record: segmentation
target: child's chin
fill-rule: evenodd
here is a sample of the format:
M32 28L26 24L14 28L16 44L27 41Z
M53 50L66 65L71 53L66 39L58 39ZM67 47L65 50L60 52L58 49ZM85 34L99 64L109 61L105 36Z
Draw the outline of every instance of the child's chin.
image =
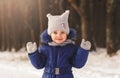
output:
M59 42L61 41L55 43L60 44L64 42Z

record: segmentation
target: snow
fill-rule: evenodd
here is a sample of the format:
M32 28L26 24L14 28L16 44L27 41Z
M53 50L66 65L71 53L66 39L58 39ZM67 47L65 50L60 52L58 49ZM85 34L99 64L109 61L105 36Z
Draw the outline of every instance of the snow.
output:
M106 49L100 48L98 48L96 52L90 52L86 65L82 68L81 69L73 68L73 73L75 78L120 78L120 60L119 62L120 54L120 50L116 53L118 54L112 57L109 57L106 53ZM27 53L24 48L19 51L17 52L7 52L9 51L0 52L0 78L42 78L42 74L44 69L38 70L33 67L30 62L28 58Z

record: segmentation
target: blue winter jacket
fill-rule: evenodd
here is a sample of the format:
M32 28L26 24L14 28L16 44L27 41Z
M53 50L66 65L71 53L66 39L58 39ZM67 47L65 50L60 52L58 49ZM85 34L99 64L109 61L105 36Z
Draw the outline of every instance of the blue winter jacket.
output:
M41 38L41 42L45 43L41 45L34 53L28 54L29 57L32 64L35 68L40 69L44 68L44 72L42 78L74 78L72 72L72 67L79 68L83 67L85 64L87 60L88 54L89 54L88 50L86 50L82 48L79 46L77 46L71 43L69 43L63 46L52 46L48 45L48 42L52 41L51 40L50 36L48 35L46 30L42 33ZM75 30L71 29L70 30L70 34L68 36L69 39L73 39L74 38L76 34Z

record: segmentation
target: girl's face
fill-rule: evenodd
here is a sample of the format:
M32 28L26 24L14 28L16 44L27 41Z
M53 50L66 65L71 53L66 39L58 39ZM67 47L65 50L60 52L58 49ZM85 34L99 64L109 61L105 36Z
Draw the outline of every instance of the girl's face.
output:
M67 35L66 32L65 32L61 30L57 30L51 33L51 37L54 42L58 44L62 43L67 39Z

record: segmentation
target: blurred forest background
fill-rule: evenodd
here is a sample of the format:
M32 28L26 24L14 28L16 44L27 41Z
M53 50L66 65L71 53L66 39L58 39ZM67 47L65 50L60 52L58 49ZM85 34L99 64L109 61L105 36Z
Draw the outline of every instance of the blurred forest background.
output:
M107 49L107 53L111 56L116 54L117 50L120 49L120 0L0 0L0 51L4 51L7 50L11 51L14 48L16 51L25 46L28 41L36 41L38 46L40 43L40 35L47 27L47 19L46 14L49 13L53 14L54 15L63 13L66 10L70 10L69 22L69 26L72 28L76 29L77 33L76 45L79 45L81 41L82 38L86 38L84 39L89 40L92 42L92 46L91 50L96 50L96 47L106 48Z

